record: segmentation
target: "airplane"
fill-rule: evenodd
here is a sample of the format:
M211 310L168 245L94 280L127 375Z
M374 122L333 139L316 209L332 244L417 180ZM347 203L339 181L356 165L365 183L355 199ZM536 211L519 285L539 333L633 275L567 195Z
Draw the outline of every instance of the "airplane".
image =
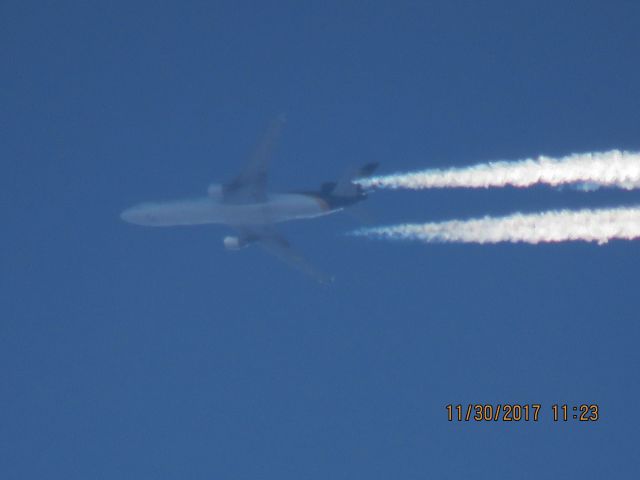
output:
M270 155L286 119L281 115L271 122L266 133L241 173L226 184L210 184L205 197L156 203L143 203L124 210L121 214L121 219L129 223L146 226L163 227L184 225L222 224L233 228L238 234L224 237L223 244L227 250L238 250L256 243L269 253L321 283L328 283L334 279L314 269L275 228L275 224L286 221L315 218L338 212L367 198L369 192L353 180L372 175L379 163L369 163L337 181L323 183L318 191L301 191L285 193L268 193L267 188L268 166Z

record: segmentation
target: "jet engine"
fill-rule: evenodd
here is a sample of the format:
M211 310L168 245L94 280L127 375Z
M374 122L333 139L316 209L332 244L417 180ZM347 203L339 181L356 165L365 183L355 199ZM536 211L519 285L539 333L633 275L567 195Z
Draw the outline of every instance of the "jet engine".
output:
M223 240L224 245L225 249L230 250L238 250L248 246L249 242L243 239L236 236L226 236Z
M219 199L222 197L223 191L222 185L216 184L212 184L208 186L207 193L209 197L215 199Z

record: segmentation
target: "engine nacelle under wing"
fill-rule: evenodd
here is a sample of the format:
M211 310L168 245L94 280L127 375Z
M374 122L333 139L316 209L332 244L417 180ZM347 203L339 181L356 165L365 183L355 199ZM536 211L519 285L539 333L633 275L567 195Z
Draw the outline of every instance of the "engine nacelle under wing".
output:
M210 184L207 189L207 193L210 198L218 200L222 198L223 194L223 189L222 185L218 184Z
M238 250L243 248L249 245L248 241L236 236L226 236L223 240L224 245L225 249L230 250Z

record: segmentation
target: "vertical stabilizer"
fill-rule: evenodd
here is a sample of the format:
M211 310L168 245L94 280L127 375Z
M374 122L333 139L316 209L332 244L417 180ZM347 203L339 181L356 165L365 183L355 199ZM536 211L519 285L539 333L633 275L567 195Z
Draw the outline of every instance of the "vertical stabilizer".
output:
M353 171L353 170L344 175L335 185L330 193L335 196L349 197L356 196L362 193L362 188L352 181L356 179L370 176L378 166L378 162L373 162L365 165Z

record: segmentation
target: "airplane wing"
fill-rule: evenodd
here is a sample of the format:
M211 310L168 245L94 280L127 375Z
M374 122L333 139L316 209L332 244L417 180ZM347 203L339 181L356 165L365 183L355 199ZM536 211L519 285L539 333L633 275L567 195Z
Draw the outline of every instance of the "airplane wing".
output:
M285 117L282 113L270 123L264 136L255 149L248 162L240 174L231 181L223 186L223 200L227 203L251 203L262 202L266 200L266 189L268 168L268 164L271 154L285 122Z
M333 277L318 271L303 257L294 249L291 246L287 239L280 234L270 225L258 226L243 227L239 229L244 238L252 243L256 243L267 252L273 255L291 267L296 269L309 276L320 283L327 284L333 282Z

